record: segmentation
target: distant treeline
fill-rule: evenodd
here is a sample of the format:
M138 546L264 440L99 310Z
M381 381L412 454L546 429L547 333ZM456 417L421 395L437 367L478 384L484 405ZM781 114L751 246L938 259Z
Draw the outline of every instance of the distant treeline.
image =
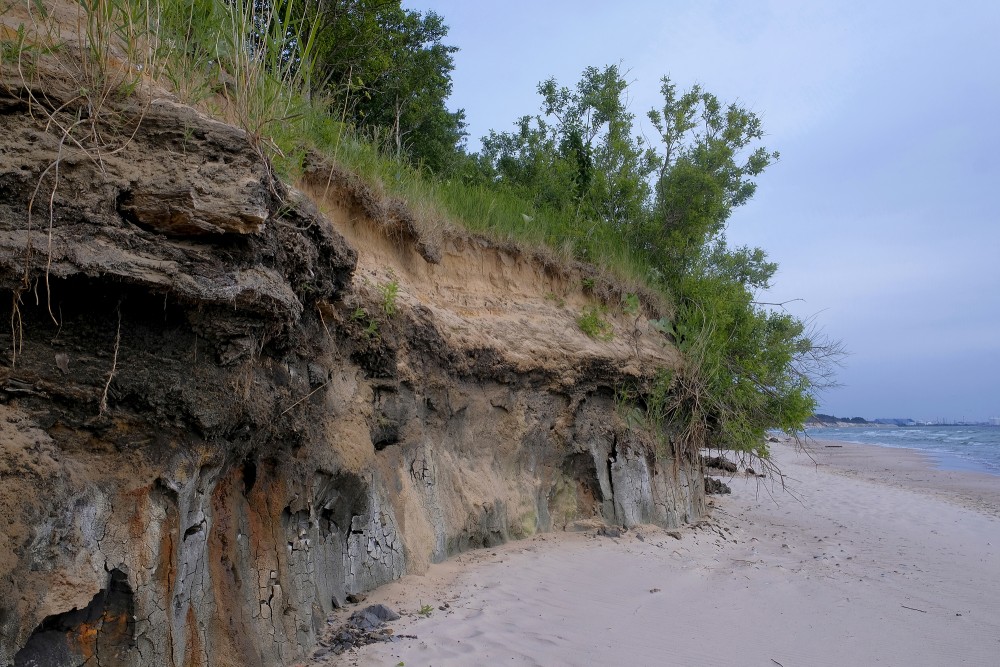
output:
M848 423L863 424L872 423L861 417L843 418L825 414L818 413L811 416L806 423L811 424L821 423L825 424Z

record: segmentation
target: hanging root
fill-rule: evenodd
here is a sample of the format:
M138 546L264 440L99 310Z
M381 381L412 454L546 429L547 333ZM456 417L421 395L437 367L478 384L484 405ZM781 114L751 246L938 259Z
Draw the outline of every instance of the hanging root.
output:
M99 414L102 415L107 411L108 406L107 401L110 385L116 373L118 352L119 352L121 327L121 305L119 302L118 309L118 323L115 341L112 366L107 378L99 406Z
M19 308L20 302L21 289L14 289L12 292L11 324L12 346L12 367L16 364L17 358L22 350L24 336L23 331L23 319Z

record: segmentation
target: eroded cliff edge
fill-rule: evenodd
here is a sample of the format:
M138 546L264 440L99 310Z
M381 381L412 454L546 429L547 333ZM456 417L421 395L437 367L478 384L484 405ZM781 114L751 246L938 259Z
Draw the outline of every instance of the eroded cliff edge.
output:
M382 200L352 178L318 162L301 185L308 197L279 184L241 131L166 98L121 103L110 127L93 118L94 137L110 137L104 148L74 145L52 129L51 119L81 119L70 92L29 90L16 80L0 84L0 279L5 362L0 372L0 665L235 665L288 663L308 652L327 613L349 593L367 590L460 551L563 527L575 519L597 517L613 523L676 525L702 514L703 483L696 459L661 448L618 418L613 401L616 387L647 382L655 369L680 364L675 351L638 316L617 316L613 341L592 341L575 324L581 307L593 301L577 271L461 233L421 240L403 206Z

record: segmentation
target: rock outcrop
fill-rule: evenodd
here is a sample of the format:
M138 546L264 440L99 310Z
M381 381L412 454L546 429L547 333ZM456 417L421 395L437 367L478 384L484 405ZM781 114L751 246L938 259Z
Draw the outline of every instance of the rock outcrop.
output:
M433 242L421 238L398 204L386 203L337 170L317 166L300 185L310 198L277 182L243 132L166 98L123 103L110 120L94 119L94 136L117 136L113 149L67 142L48 120L80 118L72 100L52 90L41 96L11 78L0 83L0 278L4 364L0 371L0 665L279 665L308 653L327 614L349 594L367 590L457 553L596 517L611 523L678 525L703 513L704 484L696 456L663 449L615 414L615 387L648 381L656 368L679 364L675 351L638 316L614 316L615 338L608 343L591 340L575 324L581 307L595 298L581 288L581 274L467 235L446 234Z

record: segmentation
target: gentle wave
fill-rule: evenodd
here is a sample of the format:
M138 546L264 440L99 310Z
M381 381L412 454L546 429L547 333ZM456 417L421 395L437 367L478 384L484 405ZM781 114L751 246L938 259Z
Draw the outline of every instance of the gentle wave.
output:
M806 432L808 437L816 439L838 440L846 442L894 447L904 447L923 451L931 455L939 467L946 469L958 469L975 470L1000 476L1000 427L978 426L936 426L891 427L874 428L862 427L824 428L808 428Z

